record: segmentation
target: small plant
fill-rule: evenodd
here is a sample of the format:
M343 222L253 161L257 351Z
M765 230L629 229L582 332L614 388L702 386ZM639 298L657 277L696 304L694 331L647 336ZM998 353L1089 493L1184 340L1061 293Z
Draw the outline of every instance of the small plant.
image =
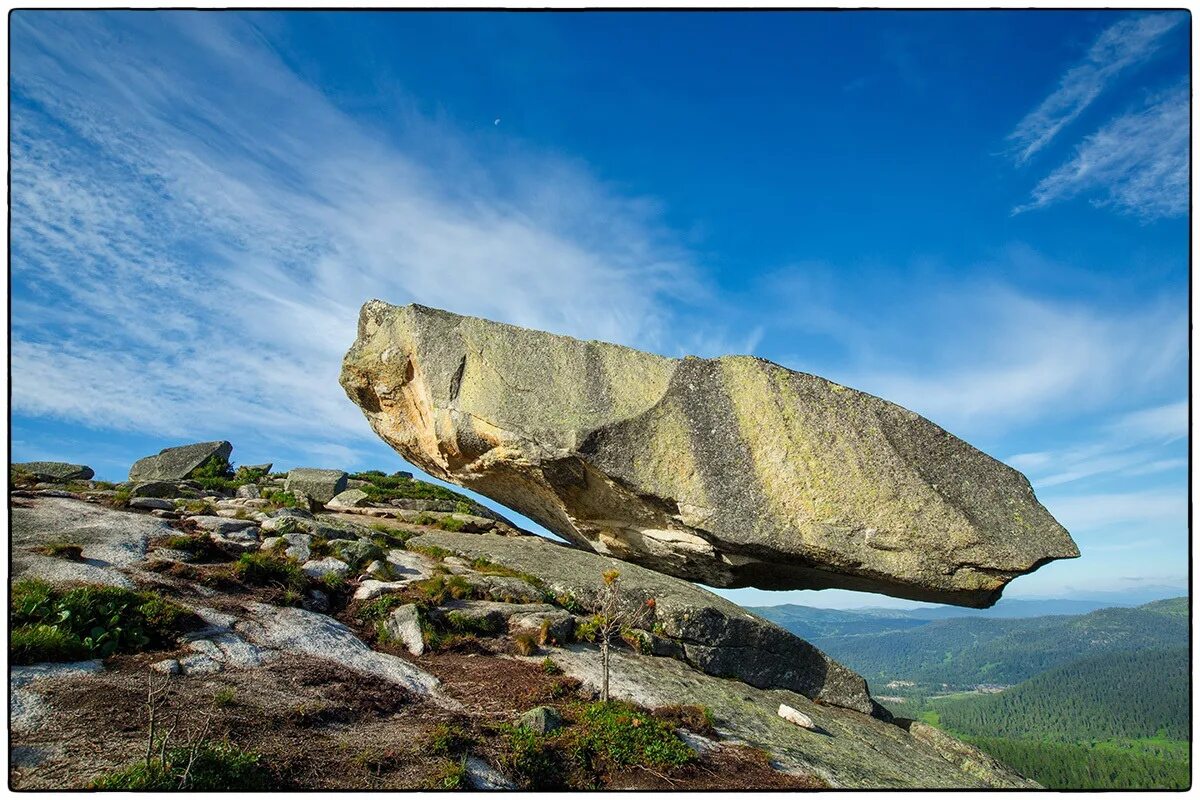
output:
M383 620L396 608L409 602L403 595L391 594L386 594L373 599L362 604L358 609L357 615L366 622L371 622Z
M439 518L427 512L420 512L414 519L412 524L429 527L437 525Z
M457 726L446 724L440 724L429 733L425 740L426 749L432 754L442 756L452 756L462 754L474 743L474 738L469 734Z
M53 588L41 580L20 580L12 586L10 597L10 658L15 663L34 663L38 661L68 661L88 656L104 658L117 652L133 653L149 649L159 649L173 644L178 634L196 622L193 614L151 592L135 592L118 587L86 585L67 589Z
M455 505L454 509L456 513L469 514L473 513L473 508L471 504L464 501L458 501Z
M474 594L474 588L466 579L459 575L435 574L433 577L411 584L415 591L430 603L434 605L440 605L451 599L471 599Z
M298 593L307 587L308 579L294 559L283 558L273 553L261 552L243 553L233 565L235 575L244 582L261 586L276 586Z
M680 766L695 759L693 751L675 735L673 726L628 703L617 701L601 701L586 705L579 714L571 753L573 761L594 771L603 771L608 765L656 767Z
M228 707L234 705L236 701L236 690L231 687L226 687L217 691L214 696L213 701L214 706L220 708Z
M437 526L443 530L453 532L458 532L463 530L466 526L466 522L455 517L451 516L446 516L441 519Z
M50 556L78 562L83 560L82 555L82 546L74 543L55 542L46 546L45 551L46 555Z
M429 789L456 790L467 788L465 756L463 759L448 761L429 781Z
M321 576L320 582L326 591L337 594L345 591L348 584L346 577L342 574L334 572L328 572Z
M109 505L114 508L118 509L127 508L130 500L132 496L131 489L118 489L109 499Z
M525 726L506 726L502 729L507 751L504 761L507 767L520 778L527 787L533 789L565 788L560 754L555 745L559 737L558 732L549 736L543 735Z
M556 664L551 657L546 656L541 663L542 672L548 675L559 675L563 674L563 669Z
M522 631L515 634L513 638L516 649L519 654L525 656L531 656L537 653L539 649L538 642L538 635L531 631Z
M710 735L714 733L715 717L711 709L702 705L672 705L655 708L651 713L656 717L663 720L676 727L682 727L701 734Z
M300 503L293 493L280 490L262 492L262 499L265 499L272 506L276 508L293 508L298 507Z
M589 622L594 640L600 644L602 668L601 702L609 701L609 673L610 651L612 643L624 630L645 624L654 615L655 601L651 597L641 604L624 599L621 592L620 575L616 569L604 572L593 604L594 618ZM577 637L586 638L580 635L577 627Z

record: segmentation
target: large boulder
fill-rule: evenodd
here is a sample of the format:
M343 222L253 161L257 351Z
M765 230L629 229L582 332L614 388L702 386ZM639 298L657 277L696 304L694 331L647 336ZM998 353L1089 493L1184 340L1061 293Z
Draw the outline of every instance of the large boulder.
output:
M347 475L344 471L328 469L297 468L290 471L286 480L285 491L303 495L320 504L328 503L336 496L346 490Z
M172 481L181 480L191 477L194 471L214 459L228 460L232 452L232 445L227 440L192 444L162 449L159 454L143 458L134 463L129 472L129 481Z
M907 409L841 385L752 357L672 359L600 342L587 342L412 305L400 308L372 300L361 309L357 339L344 360L340 383L379 435L408 461L434 475L494 498L580 546L708 585L778 589L846 588L983 608L996 602L1005 583L1054 559L1078 556L1073 540L1036 499L1025 477Z
M86 465L47 461L35 461L31 462L15 463L11 466L21 472L29 474L39 481L46 482L58 482L63 483L78 480L88 480L94 477L94 471Z
M725 599L685 581L533 535L516 536L430 531L408 541L411 548L434 547L458 553L471 560L482 558L518 573L535 576L549 596L576 609L594 608L603 573L615 569L620 573L622 606L633 615L649 641L647 651L683 661L710 675L736 679L760 688L784 688L821 701L866 713L887 714L873 702L864 679L804 640ZM506 616L554 612L551 606L471 602L468 607ZM446 606L463 611L463 603Z

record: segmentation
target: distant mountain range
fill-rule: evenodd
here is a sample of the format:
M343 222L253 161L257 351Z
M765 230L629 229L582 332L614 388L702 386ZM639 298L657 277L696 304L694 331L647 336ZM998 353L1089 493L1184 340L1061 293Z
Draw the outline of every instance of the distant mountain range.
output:
M923 617L919 614L943 609L834 611L797 606L779 606L751 609L756 613L805 638L868 679L874 685L895 680L913 681L933 689L943 686L964 688L982 684L1015 684L1045 670L1082 657L1108 652L1169 647L1188 642L1188 598L1173 598L1133 608L1102 608L1083 614L984 618L977 615L944 619ZM1009 605L1023 604L1040 601L1011 601Z

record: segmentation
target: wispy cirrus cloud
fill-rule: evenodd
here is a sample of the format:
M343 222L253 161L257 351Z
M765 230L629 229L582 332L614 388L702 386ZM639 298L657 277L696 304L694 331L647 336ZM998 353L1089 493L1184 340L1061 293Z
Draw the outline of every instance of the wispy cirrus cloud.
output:
M1014 214L1044 207L1059 201L1082 195L1090 195L1094 204L1146 219L1182 216L1187 213L1189 194L1189 91L1181 85L1153 97L1145 106L1114 119L1084 139L1070 159L1039 181L1028 202L1015 208Z
M1146 61L1159 49L1165 35L1185 17L1180 14L1149 14L1119 21L1104 30L1088 50L1082 61L1069 69L1060 79L1057 88L1020 122L1008 137L1013 147L1013 154L1018 163L1024 163L1048 144L1098 98L1114 79L1124 72Z
M1185 469L1188 462L1173 451L1164 452L1164 447L1187 435L1188 416L1187 401L1180 401L1150 407L1118 416L1089 434L1089 443L1057 450L1020 453L1004 459L1010 465L1027 473L1037 488L1048 488L1099 476L1115 475L1131 478Z
M670 300L702 292L695 267L650 200L617 191L572 160L523 152L518 144L491 142L486 162L471 156L475 141L427 119L400 113L386 132L362 125L292 69L247 15L17 12L13 17L12 133L13 411L174 437L231 436L238 430L308 443L310 452L349 457L346 443L374 437L336 383L341 356L352 341L358 306L369 298L422 303L580 336L666 349Z

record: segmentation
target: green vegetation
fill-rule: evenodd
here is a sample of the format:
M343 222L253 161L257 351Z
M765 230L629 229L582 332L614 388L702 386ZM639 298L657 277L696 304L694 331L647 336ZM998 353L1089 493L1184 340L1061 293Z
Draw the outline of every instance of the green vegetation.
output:
M243 750L227 742L206 742L199 743L195 749L182 747L169 749L161 757L138 762L95 779L90 788L113 791L223 791L236 790L247 791L272 789L274 782L257 754Z
M428 783L428 788L444 790L457 790L467 788L465 758L455 761L448 761L433 777Z
M435 755L450 756L462 754L474 743L474 738L458 726L446 724L439 724L426 737L425 744L427 751Z
M262 586L276 586L298 593L307 587L308 579L294 559L286 558L267 552L259 551L251 553L243 553L233 565L235 575L241 580L250 584Z
M978 737L963 737L967 741L992 755L1020 773L1037 781L1049 789L1187 789L1190 785L1189 757L1168 759L1141 752L1130 743L1109 742L1074 744L1027 739L1013 739Z
M287 508L294 508L300 506L299 502L293 493L279 490L261 492L262 498L266 500L274 507Z
M40 580L26 579L12 585L10 600L10 658L14 663L25 664L43 661L69 661L90 657L104 658L117 652L130 653L171 646L178 635L194 623L195 615L152 592L136 592L117 587L87 585L66 589L55 588Z
M521 726L506 726L502 731L507 748L506 764L530 789L575 788L594 788L603 786L606 774L632 767L666 770L694 761L695 755L674 732L674 724L632 704L620 701L574 703L566 709L567 726L544 735Z
M73 561L82 561L82 547L76 543L56 542L46 546L45 551L46 555Z
M415 582L411 586L424 600L433 605L440 605L451 599L472 599L476 593L474 588L462 575L451 575L437 574L430 578Z
M551 657L546 656L541 663L542 672L549 675L561 675L565 671L555 663Z
M386 503L393 499L419 499L442 500L452 502L461 502L471 506L471 501L463 495L440 486L400 475L387 476L377 470L355 473L351 478L367 482L361 488L373 503Z
M875 684L896 679L915 681L929 687L971 688L982 683L1013 685L1046 670L1084 656L1170 647L1188 638L1187 614L1170 613L1186 606L1186 598L1134 608L1108 608L1077 616L1052 616L1017 619L995 619L972 617L938 620L907 630L847 636L818 637L813 643Z
M1051 669L1001 693L935 701L930 705L937 710L941 726L961 733L976 736L1033 738L1075 742L1119 737L1136 739L1156 737L1180 740L1188 739L1190 724L1188 649L1181 646L1164 650L1116 653L1085 658Z

